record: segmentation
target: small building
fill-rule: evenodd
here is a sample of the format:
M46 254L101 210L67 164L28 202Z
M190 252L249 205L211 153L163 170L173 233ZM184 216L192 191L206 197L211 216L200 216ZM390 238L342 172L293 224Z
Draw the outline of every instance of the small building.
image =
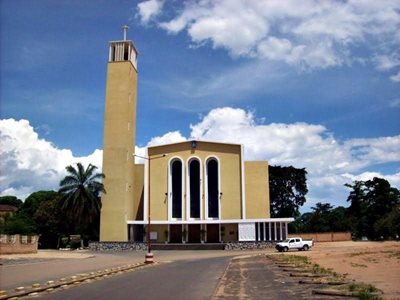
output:
M103 171L106 177L104 183L107 193L102 196L102 205L100 225L100 241L144 241L150 220L150 239L158 242L181 243L207 243L249 241L272 241L285 239L287 235L287 225L293 218L270 219L270 205L267 161L245 161L243 145L198 140L148 147L144 164L133 164L136 126L137 51L132 41L126 39L126 26L123 40L110 42L106 92L104 126Z
M18 208L12 205L4 204L0 204L0 224L4 224L5 218L8 216L13 216L18 210Z

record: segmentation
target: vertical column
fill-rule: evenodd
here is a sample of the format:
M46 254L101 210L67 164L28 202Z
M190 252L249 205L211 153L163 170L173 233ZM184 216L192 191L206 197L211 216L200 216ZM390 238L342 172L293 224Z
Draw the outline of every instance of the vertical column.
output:
M130 224L128 225L129 227L129 239L130 241L134 241L135 240L134 233L134 227L135 225Z
M277 222L274 222L274 240L277 240L277 230L276 226Z
M268 223L269 237L269 241L271 241L271 222Z
M280 222L280 239L283 240L282 235L282 222Z
M288 224L286 221L285 226L285 238L289 237L288 236Z
M266 223L263 223L263 230L264 234L263 241L266 241Z

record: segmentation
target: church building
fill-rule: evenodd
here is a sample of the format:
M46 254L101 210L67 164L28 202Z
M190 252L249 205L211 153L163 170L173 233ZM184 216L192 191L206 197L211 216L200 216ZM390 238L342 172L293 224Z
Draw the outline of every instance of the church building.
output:
M117 242L131 241L142 242L149 236L152 242L169 243L209 243L251 241L272 241L285 239L288 233L287 225L294 218L270 218L270 206L267 161L245 161L243 145L210 141L194 140L164 145L148 147L144 158L145 164L134 164L135 148L137 89L138 72L137 63L138 52L132 41L126 39L127 26L124 26L124 40L109 42L109 56L107 72L104 123L103 170L106 177L103 182L107 193L102 195L102 204L100 224L100 241L106 242L113 241ZM151 229L147 233L149 223Z

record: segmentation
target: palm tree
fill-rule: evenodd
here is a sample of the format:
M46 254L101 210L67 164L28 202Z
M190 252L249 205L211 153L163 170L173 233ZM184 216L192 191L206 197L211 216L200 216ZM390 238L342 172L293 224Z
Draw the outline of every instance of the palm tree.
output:
M66 167L68 174L64 179L60 181L60 190L59 188L61 209L66 212L69 217L75 222L79 229L85 231L95 223L97 223L100 215L101 204L100 193L106 193L103 185L100 180L106 176L102 173L95 173L97 167L89 164L85 170L81 163L77 163L77 168L70 165Z

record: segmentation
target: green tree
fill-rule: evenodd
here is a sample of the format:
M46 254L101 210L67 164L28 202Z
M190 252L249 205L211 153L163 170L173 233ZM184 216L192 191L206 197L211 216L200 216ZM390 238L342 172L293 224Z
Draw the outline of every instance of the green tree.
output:
M44 225L42 224L48 220L44 220L38 223L34 216L36 212L40 206L42 202L57 198L57 192L53 191L39 191L31 194L27 197L23 203L19 205L19 209L17 213L11 217L6 218L4 223L0 229L0 231L10 234L37 234L42 235L43 233L39 227L38 229L38 225ZM13 196L8 196L2 201L6 201L11 204L18 204L20 200Z
M329 231L336 232L346 232L351 231L352 225L350 220L349 217L348 209L344 207L340 206L331 210L331 211L328 216L328 223L330 227Z
M300 169L292 167L269 166L269 179L271 211L271 217L300 217L299 209L306 201L305 195L307 194L308 190L306 180L307 173L305 169Z
M59 204L59 200L56 196L55 198L50 199L40 202L39 206L35 212L33 219L36 223L37 230L40 235L39 244L41 248L58 248L60 239L65 235L67 235L73 231L69 222L66 222L66 218L65 214L61 209Z
M356 181L352 184L344 185L352 189L347 199L351 203L349 209L350 217L353 224L353 234L359 238L366 235L369 239L388 238L390 230L388 230L387 225L391 218L389 217L392 213L397 208L400 203L400 193L398 189L391 187L389 182L384 179L375 177L371 180L365 181Z
M397 205L394 209L383 218L380 219L375 222L374 227L374 231L378 233L385 238L392 238L399 239L400 237L400 205Z
M332 212L333 207L331 204L318 202L315 206L311 208L313 212L311 217L309 227L310 225L309 231L314 232L327 232L331 231L329 220L330 213Z
M25 200L21 208L20 213L25 215L28 217L32 218L40 205L41 202L54 199L58 196L57 192L53 191L45 191L41 191L35 192L29 195Z
M333 208L332 204L326 203L317 203L315 207L312 207L313 212L307 212L295 219L293 226L294 230L293 233L325 232L332 232L351 231L351 223L348 216L348 209L341 207Z
M101 203L100 194L106 192L103 185L100 180L106 176L102 173L95 173L97 167L90 164L85 169L81 163L77 163L76 168L70 165L66 167L68 174L60 183L60 190L59 188L61 208L64 212L65 211L70 220L74 222L77 226L77 230L86 238L94 235L98 236L99 228L99 222Z
M37 232L36 223L30 218L24 215L17 214L13 216L6 217L5 222L5 223L0 226L0 233L9 234L10 234L33 235L38 233Z
M6 196L1 196L0 199L0 204L11 205L16 207L19 208L21 207L23 203L22 200L21 200L14 196L10 196L8 195Z

